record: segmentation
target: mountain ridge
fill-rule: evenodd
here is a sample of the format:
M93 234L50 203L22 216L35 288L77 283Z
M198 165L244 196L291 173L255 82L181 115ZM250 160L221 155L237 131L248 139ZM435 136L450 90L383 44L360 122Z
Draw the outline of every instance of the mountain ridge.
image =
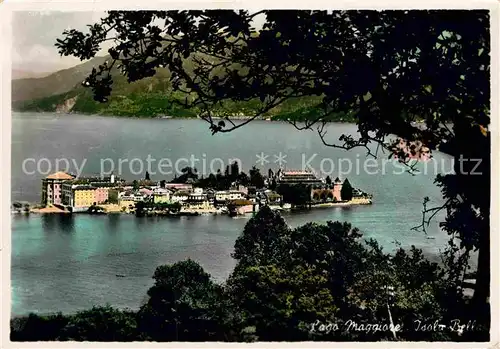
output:
M94 57L93 59L71 68L61 70L42 78L21 79L12 81L12 110L23 112L47 112L93 114L129 117L170 117L193 118L198 117L200 111L196 108L187 109L176 102L185 98L185 94L172 88L170 81L170 72L165 68L159 68L154 76L130 83L127 78L113 68L113 92L106 103L95 102L91 89L82 86L82 82L90 73L92 69L105 62L110 56ZM290 99L269 111L262 117L280 120L289 119L299 121L319 112L317 106L321 101L321 96L309 96L298 98ZM260 105L260 101L256 99L245 102L225 101L222 106L213 107L212 114L216 117L236 117L240 118L255 115ZM334 115L331 121L353 121L346 115Z
M82 82L91 71L93 67L103 63L108 58L105 56L100 56L87 61L73 67L60 70L53 72L41 77L29 77L11 80L12 94L12 102L16 102L32 100L44 98L54 95L68 92L78 84Z

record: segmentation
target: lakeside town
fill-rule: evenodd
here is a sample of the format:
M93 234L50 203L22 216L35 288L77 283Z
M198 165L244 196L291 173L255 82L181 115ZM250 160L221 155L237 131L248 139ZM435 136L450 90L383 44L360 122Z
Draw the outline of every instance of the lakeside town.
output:
M216 175L212 174L205 178L199 178L195 168L186 167L182 171L182 175L168 182L166 180L152 181L147 171L143 179L130 182L112 174L106 177L77 177L69 173L60 171L49 175L42 180L42 194L41 205L33 207L18 202L13 204L12 212L55 213L88 213L92 214L123 213L135 214L139 216L160 215L191 215L224 214L235 216L256 213L264 204L274 210L291 210L338 206L363 205L372 204L372 196L357 188L353 188L347 179L318 178L314 173L307 171L296 171L279 169L275 174L270 168L267 176L263 176L257 168L250 169L249 175L240 171L237 162L227 167L225 172L218 171Z

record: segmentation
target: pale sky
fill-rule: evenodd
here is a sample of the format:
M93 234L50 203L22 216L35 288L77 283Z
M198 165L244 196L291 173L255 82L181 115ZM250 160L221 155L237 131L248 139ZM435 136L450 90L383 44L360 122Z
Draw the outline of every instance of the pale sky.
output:
M55 46L56 39L62 37L62 32L66 29L73 29L84 30L87 24L92 24L98 21L100 18L105 16L105 12L23 12L13 12L12 65L14 69L36 72L42 72L53 71L70 67L80 63L79 59L72 57L60 57Z

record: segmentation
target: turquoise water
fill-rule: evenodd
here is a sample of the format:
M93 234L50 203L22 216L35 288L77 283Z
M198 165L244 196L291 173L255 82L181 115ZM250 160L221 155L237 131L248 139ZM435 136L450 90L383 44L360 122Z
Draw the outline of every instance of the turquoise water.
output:
M168 158L172 160L194 156L209 163L215 156L222 159L239 158L245 171L256 163L258 153L268 154L269 163L259 167L266 174L269 167L276 167L274 154L286 154L286 169L300 169L305 158L315 170L330 170L328 165L342 159L356 167L357 160L361 165L360 170L353 169L347 176L352 185L375 195L373 205L344 208L327 208L285 215L286 221L293 227L312 221L342 220L350 222L361 230L367 238L376 238L388 251L395 248L394 240L405 246L414 245L435 256L445 244L447 236L437 228L443 216L437 216L429 228L433 241L410 229L420 223L423 197L428 196L435 205L440 204L440 191L433 183L436 170L431 163L427 172L412 176L402 172L392 164L387 164L383 173L380 159L378 173L373 174L373 167L363 168L366 151L360 150L345 151L325 147L314 132L298 131L286 123L254 122L231 133L212 136L205 122L198 120L147 120L51 114L14 114L12 124L12 200L40 201L41 173L25 174L21 165L26 158L33 158L35 162L43 158L54 166L57 158L66 158L79 164L85 159L84 174L99 173L101 159L109 158L116 162L120 159ZM230 218L226 216L211 216L168 218L138 218L127 215L91 216L32 215L12 215L12 314L24 314L31 312L68 312L108 303L114 306L136 308L145 300L147 290L152 283L151 276L158 265L188 258L196 259L219 282L227 277L234 266L231 254L235 240L249 218ZM328 135L334 141L341 133L357 131L354 124L331 124ZM437 152L438 172L449 169L447 158ZM122 176L128 179L140 178L125 167ZM151 178L157 180L172 177L152 173ZM117 278L115 274L126 274L125 278Z

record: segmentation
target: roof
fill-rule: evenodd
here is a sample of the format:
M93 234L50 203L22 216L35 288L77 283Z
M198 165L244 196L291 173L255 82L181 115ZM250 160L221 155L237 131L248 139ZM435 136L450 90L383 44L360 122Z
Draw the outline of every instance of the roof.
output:
M163 188L157 188L153 190L154 194L171 194L172 192L171 190Z
M97 189L97 188L91 185L85 184L81 184L79 185L73 185L72 188L74 190L90 190Z
M186 196L190 195L190 192L180 191L178 191L174 193L173 196Z
M283 174L284 175L313 175L313 173L308 171L301 171L292 170L288 171L284 171Z
M58 171L60 172L53 173L46 177L46 179L54 179L67 180L71 180L75 178L73 176L62 171Z
M192 184L190 183L165 183L165 187L167 188L184 187L192 187Z

